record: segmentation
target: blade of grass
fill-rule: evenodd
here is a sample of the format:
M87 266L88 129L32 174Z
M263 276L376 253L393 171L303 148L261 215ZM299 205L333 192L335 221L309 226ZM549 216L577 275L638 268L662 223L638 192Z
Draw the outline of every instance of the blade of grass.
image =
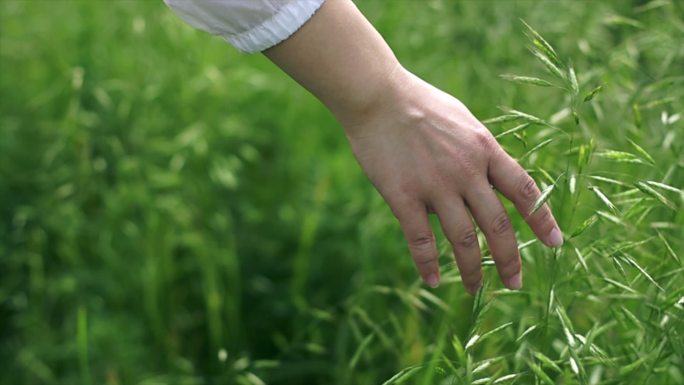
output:
M661 182L647 180L643 182L651 186L656 187L672 192L680 194L684 194L684 190L671 186Z
M535 202L532 209L528 215L531 215L538 211L547 201L550 198L551 194L555 188L556 184L551 184L545 188Z
M519 116L511 114L506 114L502 115L485 120L482 123L486 125L489 124L494 124L512 121L519 120L520 118Z
M383 383L383 385L401 384L405 382L423 368L424 364L418 364L416 365L410 366L403 369L397 373L392 377Z
M538 61L542 63L549 73L566 82L566 76L562 70L558 68L558 66L551 61L546 55L536 49L530 49L531 53L536 57Z
M365 337L356 350L349 363L349 369L354 370L361 356L365 351L368 346L375 336L374 331L372 333Z
M523 130L530 126L531 123L527 122L522 124L521 124L500 133L495 136L496 139L509 135L514 134Z
M676 205L660 193L654 189L649 185L640 181L635 184L636 187L644 193L654 198L664 205L673 210L676 210Z
M528 34L528 38L533 41L537 47L541 50L552 60L556 63L560 65L560 61L558 56L555 50L536 30L531 27L528 23L521 19L521 21L527 29Z
M568 70L568 75L573 95L576 97L579 95L579 86L575 71L573 67L569 67Z
M571 239L578 236L584 232L586 230L597 222L598 218L596 215L593 215L588 218L570 235L569 239Z
M656 230L657 233L659 238L663 243L664 244L669 255L679 264L681 263L681 262L678 256L674 251L666 239L662 234L661 232Z
M654 285L661 291L665 291L652 277L649 273L632 258L625 254L622 258L629 264L636 268L644 277Z
M550 124L544 120L542 119L527 113L516 110L510 110L509 109L508 114L516 116L526 121L542 125L550 126Z
M528 366L536 376L536 378L542 382L543 383L549 385L555 385L555 381L554 383L549 376L543 371L543 369L536 364L531 360L527 360L527 364Z
M590 186L589 189L593 191L598 198L612 211L617 214L621 213L618 209L602 191L596 186Z
M534 352L533 354L540 362L549 367L560 373L562 373L562 369L552 360L541 352Z
M627 139L630 144L637 152L640 155L650 163L651 165L655 165L655 161L649 153L636 143L630 139Z
M642 159L634 154L622 151L610 150L606 150L595 154L604 159L620 163L626 163L647 164L647 162Z
M523 161L525 159L532 154L551 143L553 140L552 138L544 141L538 144L534 147L528 151L519 158L519 162Z
M588 102L594 99L601 91L603 87L604 86L600 85L596 87L588 93L585 96L583 100L584 102Z
M549 87L553 86L553 84L543 79L538 78L529 76L522 76L511 74L503 74L499 76L506 80L522 84L527 84L545 87Z

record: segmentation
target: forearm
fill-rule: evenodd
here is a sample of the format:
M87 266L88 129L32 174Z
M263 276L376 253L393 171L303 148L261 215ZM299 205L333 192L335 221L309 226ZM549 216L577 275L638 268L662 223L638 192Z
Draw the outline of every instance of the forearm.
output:
M392 76L400 66L394 54L381 36L367 20L350 0L327 0L318 12L291 37L264 52L266 56L299 83L311 92L328 107L345 126L352 126L353 122L344 120L361 119L371 112L392 85Z
M350 0L327 0L303 26L295 16L310 15L321 2L282 2L283 7L296 4L305 6L297 12L278 14L270 0L244 2L239 0L196 1L165 0L192 24L211 33L221 34L230 41L241 41L242 24L250 24L255 36L243 49L251 52L266 44L277 34L279 43L263 52L266 56L324 103L334 114L345 130L352 150L359 163L399 220L417 269L425 282L434 287L439 283L439 255L427 212L436 213L446 236L452 245L464 285L473 294L482 286L481 254L472 219L476 221L485 236L500 276L507 287L517 289L522 286L521 264L514 232L506 211L491 186L513 201L537 236L550 246L560 246L563 242L562 234L546 204L529 214L541 195L533 180L496 142L493 136L461 102L408 72L401 66L385 41ZM245 18L252 17L247 8L264 17L256 21L240 20L240 11ZM283 33L283 24L292 27Z

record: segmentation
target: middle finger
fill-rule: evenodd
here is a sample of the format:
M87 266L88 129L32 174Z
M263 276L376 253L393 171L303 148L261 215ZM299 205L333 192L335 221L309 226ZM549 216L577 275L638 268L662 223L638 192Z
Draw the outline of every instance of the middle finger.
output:
M466 202L472 214L485 236L500 277L507 288L515 290L522 288L522 280L521 263L516 240L511 222L505 209L498 197L488 184L483 183L474 185L465 195Z

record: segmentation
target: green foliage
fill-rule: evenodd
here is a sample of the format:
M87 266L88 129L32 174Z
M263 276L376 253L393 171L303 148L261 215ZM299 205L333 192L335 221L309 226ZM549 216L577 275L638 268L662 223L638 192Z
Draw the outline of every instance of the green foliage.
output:
M188 28L157 1L4 0L0 8L0 384L684 384L684 128L684 48L684 4L677 0L590 2L560 1L401 1L358 0L358 5L386 37L406 67L460 98L477 116L485 119L500 143L528 169L546 192L538 202L550 204L567 238L562 249L548 249L536 241L520 216L513 213L525 274L524 288L517 293L503 289L485 249L485 285L473 299L464 291L447 242L440 236L443 276L441 288L428 291L418 280L396 221L358 168L336 123L320 104L259 55L239 55L219 40Z

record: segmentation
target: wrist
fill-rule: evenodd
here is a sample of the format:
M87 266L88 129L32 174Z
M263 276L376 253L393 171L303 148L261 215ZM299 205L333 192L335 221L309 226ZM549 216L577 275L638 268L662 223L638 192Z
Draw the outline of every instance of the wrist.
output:
M335 116L346 131L358 125L368 121L392 105L398 98L401 89L406 83L406 70L395 60L380 69L376 67L367 72L363 71L355 80L356 86L350 84L344 92L339 92L328 98L320 98Z
M384 130L396 128L394 123L388 126L387 122L392 121L397 124L414 127L419 126L426 112L421 99L427 98L426 93L430 90L423 87L425 83L398 63L381 81L375 83L373 87L369 89L361 103L357 104L353 110L346 110L342 113L333 112L344 129L347 136L352 137L364 136L377 134L377 130Z

